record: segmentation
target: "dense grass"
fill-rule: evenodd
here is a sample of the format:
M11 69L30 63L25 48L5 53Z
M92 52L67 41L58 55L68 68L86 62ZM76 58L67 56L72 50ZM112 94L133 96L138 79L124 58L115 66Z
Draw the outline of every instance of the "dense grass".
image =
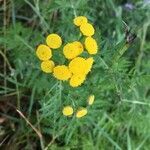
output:
M71 149L102 150L150 150L150 75L150 57L149 53L150 47L150 35L148 35L150 22L149 16L150 12L150 2L141 0L132 0L132 10L126 6L127 2L114 0L92 0L42 0L2 0L0 10L0 23L1 27L0 46L0 149L13 150L18 150L23 149L27 150L44 149L55 150L62 149L67 150ZM73 23L74 15L85 15L96 28L96 33L95 37L99 45L99 50L98 54L94 56L95 62L94 66L85 83L80 87L76 88L72 88L65 82L61 82L44 73L40 69L40 63L35 54L35 50L38 44L45 42L45 37L50 33L56 32L62 36L64 43L78 39L78 33ZM62 115L62 108L66 105L71 105L76 109L81 106L86 106L86 100L91 93L95 95L95 101L92 106L88 108L88 115L78 120L75 116L68 118ZM121 58L111 61L115 52L124 46L125 36L125 26L123 22L124 20L131 29L132 33L136 33L137 37L130 45ZM64 58L55 56L55 62L64 63Z

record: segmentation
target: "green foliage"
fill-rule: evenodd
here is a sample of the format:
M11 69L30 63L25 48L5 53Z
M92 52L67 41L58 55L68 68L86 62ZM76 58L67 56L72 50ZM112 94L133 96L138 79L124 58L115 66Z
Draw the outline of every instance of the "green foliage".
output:
M7 27L1 27L0 46L0 66L1 70L0 75L0 104L1 114L0 120L5 119L0 125L0 146L3 149L38 149L57 150L61 149L68 150L72 149L95 150L108 149L149 150L150 148L150 90L150 58L149 51L150 47L149 40L149 28L150 22L148 16L150 9L150 4L146 4L146 1L132 1L133 6L133 10L125 9L125 5L124 1L108 0L104 1L100 0L75 0L47 0L43 1L37 0L28 1L12 0L7 3L2 5L1 10L6 6L6 12L0 12L2 22L7 18ZM75 14L80 15L85 15L96 28L96 33L95 37L98 42L99 48L98 54L94 57L95 63L91 72L82 86L77 88L72 88L65 82L58 81L51 76L40 71L40 63L35 54L36 47L41 43L45 43L45 37L50 33L56 32L62 36L64 45L67 42L79 39L79 32L72 23ZM67 118L61 114L63 106L68 105L72 105L75 111L81 106L86 107L87 105L87 99L90 94L95 94L95 101L93 105L87 107L88 115L78 120L75 116ZM128 47L126 47L123 19L137 35L137 39ZM41 139L20 115L19 116L14 107L17 107L43 136ZM63 64L65 59L55 55L55 60L62 59L60 60ZM7 67L2 66L5 62ZM62 48L57 51L61 52ZM3 71L6 70L6 75Z

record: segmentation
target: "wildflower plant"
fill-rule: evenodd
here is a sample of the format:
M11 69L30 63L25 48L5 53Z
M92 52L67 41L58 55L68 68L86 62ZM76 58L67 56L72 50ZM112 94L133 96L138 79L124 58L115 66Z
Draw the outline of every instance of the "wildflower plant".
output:
M150 90L149 74L150 62L148 50L150 49L149 40L149 28L150 24L149 17L149 4L148 0L127 2L110 0L106 1L98 0L94 1L84 0L58 0L52 1L26 0L22 1L18 0L1 0L1 31L0 42L1 44L0 55L0 129L1 149L36 149L47 150L51 149L55 150L62 149L115 149L119 150L126 149L137 149L150 150L150 106L149 102L150 98ZM131 4L133 9L127 9L126 4ZM131 36L135 33L137 37L132 43L134 37ZM75 17L80 14L84 16ZM127 26L129 30L125 30Z
M94 35L95 31L93 25L89 23L87 18L84 16L77 16L73 21L74 25L80 30L80 34L82 34L84 41L78 41L78 40L63 44L62 46L62 39L59 34L53 33L49 34L46 38L46 44L41 44L37 47L36 54L38 58L42 61L41 64L41 70L45 73L52 73L53 77L54 77L58 80L63 81L67 81L71 87L76 88L82 85L87 78L87 76L92 69L93 63L94 65L94 60L93 55L97 54L98 50L98 46L96 41L92 36ZM59 48L61 49L60 53L62 53L66 60L67 64L56 64L53 60L53 51L57 51L58 47ZM70 106L65 106L62 111L64 116L69 116L73 114L73 108ZM87 109L85 108L81 108L77 111L76 116L77 118L81 118L87 114ZM92 104L94 100L93 96L91 101L90 99L89 105L93 105ZM88 53L87 57L82 56L83 53Z

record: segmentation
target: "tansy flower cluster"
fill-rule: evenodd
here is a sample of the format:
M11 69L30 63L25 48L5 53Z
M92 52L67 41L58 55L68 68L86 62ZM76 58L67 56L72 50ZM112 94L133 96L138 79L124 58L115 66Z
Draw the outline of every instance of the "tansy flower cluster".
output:
M46 39L45 44L40 44L37 49L36 52L37 57L42 61L41 64L41 70L46 73L53 73L53 75L56 79L64 81L69 81L70 86L75 87L77 87L81 85L85 80L87 75L91 70L94 61L93 57L85 58L81 57L82 53L87 51L90 55L96 54L98 50L97 42L96 41L92 36L94 35L95 31L94 27L89 23L88 22L87 18L83 16L78 16L80 17L76 17L73 21L76 26L79 27L81 33L83 34L84 42L81 43L80 41L75 41L68 43L65 44L62 49L63 51L64 57L68 60L68 64L66 65L55 65L54 61L52 60L53 52L54 51L62 46L62 41L61 37L57 34L49 34Z
M93 38L91 37L94 35L95 31L94 26L93 28L92 24L88 23L88 22L87 18L83 16L78 16L80 17L76 17L74 20L74 24L80 28L81 33L85 36L86 36L84 43L84 45L89 54L96 54L98 50L98 48L96 40Z
M81 41L76 40L62 45L62 41L61 37L57 34L53 33L47 36L44 44L40 44L37 48L36 53L37 57L40 59L41 63L41 70L46 73L52 73L52 74L56 79L69 82L70 86L75 87L77 87L81 85L85 81L88 74L91 70L94 62L94 60L92 56L89 55L95 55L98 51L98 46L96 41L92 36L94 35L95 31L93 25L89 23L87 18L84 16L77 16L72 22L76 25L80 32L83 40ZM63 108L62 112L64 116L71 116L75 111L75 117L80 118L84 116L88 113L88 107L81 107L74 111L75 110L72 106L68 105ZM57 50L63 50L59 52L62 53L66 59L67 64L55 64L52 57L53 57L53 52ZM94 101L94 95L90 95L88 99L88 106L92 105ZM87 53L88 58L84 58L82 54L83 53Z
M46 41L46 46L45 44L41 44L37 47L36 54L38 58L42 61L41 64L41 70L46 73L52 73L55 66L54 62L51 60L52 56L52 49L56 49L60 47L62 44L62 40L60 36L56 34L51 34L47 36Z
M82 107L81 107L77 109L75 113L76 118L81 118L85 116L85 114L86 116L88 112L88 108ZM62 111L63 115L66 116L71 117L73 115L74 111L73 107L71 106L65 106ZM87 103L89 106L93 104L94 103L94 99L95 99L94 95L90 95L88 98Z

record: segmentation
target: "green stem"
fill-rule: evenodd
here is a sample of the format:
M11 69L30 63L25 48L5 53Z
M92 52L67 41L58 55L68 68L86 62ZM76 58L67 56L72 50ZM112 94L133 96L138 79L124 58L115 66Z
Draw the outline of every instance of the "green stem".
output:
M143 35L141 41L140 49L140 53L137 59L136 63L135 67L136 65L136 71L139 72L140 71L140 67L143 55L144 51L144 47L146 35L148 28L148 27L150 24L150 22L148 22L148 23L144 25L142 29L143 31Z
M4 11L3 18L3 24L4 36L6 39L6 33L7 19L7 14L6 13L7 9L6 0L4 0L3 3L4 7L3 5L3 13ZM6 62L4 59L4 76L6 76L7 72L6 71ZM4 44L4 56L6 56L6 44ZM7 87L7 81L5 77L4 81L4 86ZM5 91L5 95L7 93L6 89Z

